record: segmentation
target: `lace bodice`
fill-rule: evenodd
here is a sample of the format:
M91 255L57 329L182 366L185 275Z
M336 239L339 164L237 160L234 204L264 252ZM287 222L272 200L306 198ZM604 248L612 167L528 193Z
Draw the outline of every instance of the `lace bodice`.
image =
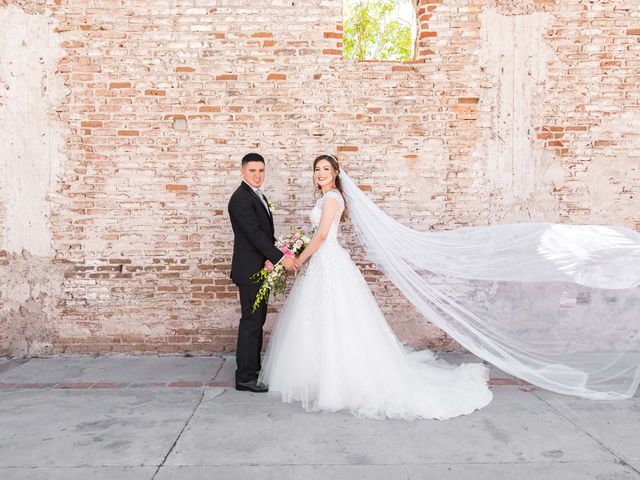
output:
M338 201L340 207L336 214L331 227L327 236L327 241L337 241L337 235L339 231L340 219L344 210L344 200L341 194L337 191L331 190L318 199L315 204L309 215L310 220L313 226L317 228L319 226L320 222L324 203L327 198L332 198Z

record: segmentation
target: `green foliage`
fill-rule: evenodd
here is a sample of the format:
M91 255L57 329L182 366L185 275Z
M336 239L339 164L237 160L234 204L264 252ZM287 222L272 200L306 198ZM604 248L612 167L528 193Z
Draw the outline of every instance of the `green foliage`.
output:
M378 60L385 60L406 61L411 59L411 31L410 27L392 18L395 0L346 0L344 12L344 57L360 61L373 59Z
M274 293L274 295L283 292L286 288L286 279L284 269L284 267L280 264L273 266L272 274L264 268L252 275L251 279L257 283L261 283L261 285L252 308L252 313L255 313L259 306L269 298L270 293Z

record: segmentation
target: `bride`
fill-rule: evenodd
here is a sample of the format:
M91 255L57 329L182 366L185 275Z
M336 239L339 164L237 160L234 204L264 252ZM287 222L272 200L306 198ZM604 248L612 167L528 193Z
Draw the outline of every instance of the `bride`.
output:
M273 394L280 395L284 401L299 401L309 410L348 410L357 415L376 418L447 418L471 412L488 404L493 396L487 387L487 369L479 363L453 367L437 361L429 351L407 353L391 331L358 269L336 239L340 222L348 205L350 220L369 258L428 321L441 329L466 349L505 372L546 390L593 400L624 400L633 396L640 385L640 232L621 226L541 223L498 224L423 232L404 226L379 209L340 168L336 157L323 154L314 161L314 179L322 195L309 215L318 232L298 259L306 263L292 289L273 332L260 378Z
M361 273L337 240L340 223L346 213L338 161L333 155L321 155L313 162L314 180L322 194L310 213L310 220L317 229L310 243L297 260L305 265L281 311L271 337L259 380L268 386L270 394L280 395L284 402L300 401L306 410L347 410L357 416L375 418L424 418L445 419L470 413L487 405L493 397L487 385L488 371L483 364L465 364L455 367L435 359L430 351L407 352L388 325Z

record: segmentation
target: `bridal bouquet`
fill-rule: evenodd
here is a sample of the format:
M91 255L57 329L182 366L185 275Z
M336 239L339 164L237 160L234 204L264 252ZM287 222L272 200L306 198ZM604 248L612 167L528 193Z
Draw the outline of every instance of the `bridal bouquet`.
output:
M285 292L287 283L284 266L280 263L274 266L269 260L266 260L265 265L262 269L255 273L251 278L261 285L253 305L253 311L254 313L262 302L267 299L271 292L275 295ZM294 258L300 255L309 243L313 234L313 230L307 235L301 227L291 226L289 235L278 237L275 245L285 256Z

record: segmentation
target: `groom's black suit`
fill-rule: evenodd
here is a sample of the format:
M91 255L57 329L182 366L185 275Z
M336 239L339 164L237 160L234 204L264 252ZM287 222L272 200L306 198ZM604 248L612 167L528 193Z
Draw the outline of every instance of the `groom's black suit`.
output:
M275 264L281 260L283 255L275 245L274 226L272 216L251 186L243 181L231 197L228 207L232 227L234 234L234 244L231 273L231 279L239 288L242 317L239 324L236 356L237 362L236 383L247 383L257 380L261 366L260 355L262 347L263 326L266 319L267 307L266 301L252 314L252 307L260 286L250 277L263 267L266 259Z

